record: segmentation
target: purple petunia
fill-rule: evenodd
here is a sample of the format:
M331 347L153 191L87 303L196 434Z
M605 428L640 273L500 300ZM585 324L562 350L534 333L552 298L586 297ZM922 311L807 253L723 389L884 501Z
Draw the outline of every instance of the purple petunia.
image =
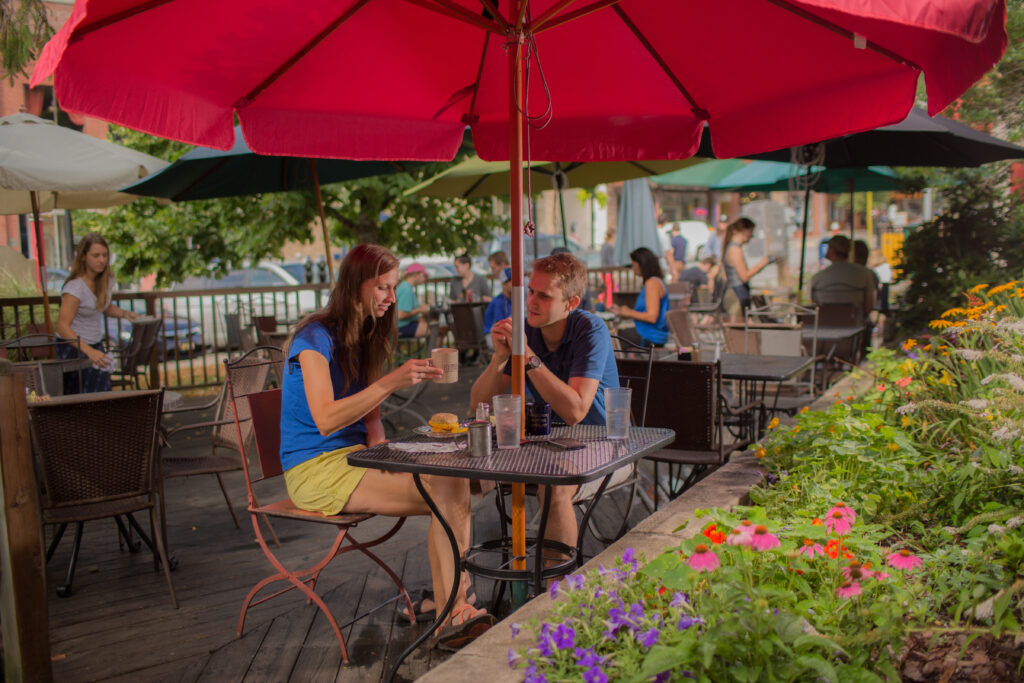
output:
M606 674L598 667L593 667L584 672L584 679L585 683L605 683L609 680Z
M570 575L566 577L566 582L571 590L578 590L582 589L585 583L584 577L580 575Z
M692 626L703 623L701 617L691 617L687 615L681 616L677 625L677 630L680 631L688 629Z
M635 636L637 641L644 647L648 649L658 642L660 632L657 628L653 627L647 631L637 632Z
M574 647L575 643L575 630L571 627L565 624L560 624L553 635L553 641L558 650L562 650Z
M521 624L512 622L509 626L511 633L511 638L516 638L519 634L521 630Z
M520 658L520 657L513 648L509 648L507 653L509 668L515 668Z
M558 580L552 581L549 591L549 595L551 599L555 599L559 593L560 583Z
M595 666L601 662L601 658L597 656L592 647L584 649L585 648L576 647L573 653L577 660L577 665L583 668L590 668Z
M524 683L547 683L547 680L543 673L537 673L536 664L531 663L526 672Z
M678 591L674 593L672 600L669 604L671 608L672 607L679 607L683 605L688 603L688 598L686 594Z
M656 675L653 680L654 683L668 683L671 679L671 670L666 670Z

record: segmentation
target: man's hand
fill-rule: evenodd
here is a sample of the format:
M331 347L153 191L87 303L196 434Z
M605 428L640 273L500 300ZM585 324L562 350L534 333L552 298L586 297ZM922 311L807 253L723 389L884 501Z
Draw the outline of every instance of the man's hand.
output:
M511 318L506 318L495 323L492 328L491 335L496 357L501 356L500 360L504 360L511 355L511 347L512 323Z

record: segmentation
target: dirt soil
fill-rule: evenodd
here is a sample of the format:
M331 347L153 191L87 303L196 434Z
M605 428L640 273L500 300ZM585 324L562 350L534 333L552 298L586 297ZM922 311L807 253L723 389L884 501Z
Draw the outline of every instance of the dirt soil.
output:
M1024 681L1024 670L1021 665L1024 654L1024 638L1012 636L996 638L988 634L977 635L964 650L964 645L970 634L921 632L910 635L902 659L901 673L903 681L951 683L983 681L989 683Z

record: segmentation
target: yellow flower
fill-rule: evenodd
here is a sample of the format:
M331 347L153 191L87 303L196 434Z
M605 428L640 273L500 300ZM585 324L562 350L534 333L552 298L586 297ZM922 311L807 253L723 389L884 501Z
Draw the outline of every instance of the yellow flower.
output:
M1004 304L1001 304L997 305L995 310L998 312L1002 312L1006 310L1007 306Z
M778 417L773 417L766 428L770 430L775 428L779 425L779 421Z
M897 444L893 442L894 443L889 443L887 447L890 451L895 452L899 449L898 445Z
M981 283L976 285L969 290L969 293L976 294L990 286L986 283Z
M758 459L762 459L766 456L766 452L765 448L761 447L755 451L755 457Z
M802 414L808 412L809 410L809 406L803 406L805 407L801 408L799 412Z
M913 338L909 338L901 344L901 348L905 351L909 351L917 345L917 341Z
M901 427L904 428L911 424L911 420L908 416L904 415L901 419Z
M965 309L959 307L955 307L947 310L942 313L940 317L945 318L956 317L954 316L962 315L966 313Z
M988 294L990 297L1008 290L1013 289L1016 284L1016 281L1010 281L1010 282L999 285L989 290Z
M800 432L800 428L799 426L795 426L792 430L792 433L798 433Z
M951 380L951 376L945 371L942 372L942 377L937 381L941 384L948 386L952 386L954 384Z
M955 325L947 320L941 320L937 319L929 322L929 327L936 329L942 329Z

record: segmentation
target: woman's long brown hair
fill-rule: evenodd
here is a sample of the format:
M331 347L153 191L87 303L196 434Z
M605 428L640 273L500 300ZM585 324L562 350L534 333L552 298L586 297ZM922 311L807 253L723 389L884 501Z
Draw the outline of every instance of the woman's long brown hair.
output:
M86 271L86 256L93 245L99 244L108 250L108 261L106 269L96 277L96 308L101 313L110 305L113 275L110 263L110 249L105 239L97 233L89 233L82 238L78 246L75 257L65 284L85 275Z
M723 241L722 250L722 261L725 262L725 256L726 250L737 232L744 231L752 231L755 227L755 223L751 220L745 217L741 217L728 225Z
M364 311L360 295L362 284L399 267L399 260L387 249L379 245L361 244L350 250L342 262L336 283L325 309L308 316L295 327L288 342L309 323L320 322L334 335L336 356L345 377L345 392L353 381L361 380L367 385L380 378L391 359L395 326L395 303L381 318Z

